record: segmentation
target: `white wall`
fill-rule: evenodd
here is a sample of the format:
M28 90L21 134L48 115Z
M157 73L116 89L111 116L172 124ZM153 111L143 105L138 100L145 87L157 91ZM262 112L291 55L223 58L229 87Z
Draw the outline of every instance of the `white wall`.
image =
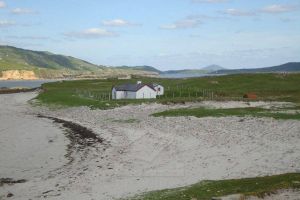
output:
M125 94L125 98L128 99L136 99L136 92L134 92L128 91L126 95L126 91Z
M115 88L113 88L112 93L112 99L124 99L125 97L125 92L123 91L116 91Z
M112 90L112 99L116 99L116 91L114 87Z
M149 87L148 86L144 86L144 87L137 91L138 92L124 91L116 91L115 88L113 88L112 93L112 99L153 99L153 98L155 99L157 95L155 91Z
M155 91L149 87L148 86L144 86L144 87L137 91L136 95L136 99L152 99L154 98L155 100L156 96L156 91Z
M157 90L157 95L164 95L164 87L160 85L159 85L155 87L156 92Z

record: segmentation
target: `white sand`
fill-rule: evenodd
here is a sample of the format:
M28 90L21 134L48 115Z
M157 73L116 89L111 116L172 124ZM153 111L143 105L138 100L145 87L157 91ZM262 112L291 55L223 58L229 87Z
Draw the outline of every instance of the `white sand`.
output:
M129 196L142 192L166 188L171 188L190 184L207 179L220 179L250 177L269 175L300 171L300 122L295 120L276 120L269 118L242 118L235 117L213 118L209 117L200 119L193 117L163 118L149 117L151 113L162 111L171 108L203 106L220 108L257 106L266 107L274 107L290 106L290 104L261 102L252 103L236 102L209 102L170 106L154 104L122 107L111 110L91 110L86 107L52 110L42 107L31 108L25 102L35 95L31 93L26 94L0 95L0 110L4 109L7 114L1 116L0 132L1 136L0 167L0 178L8 177L17 179L26 178L29 182L8 186L0 187L0 197L11 191L14 195L14 199L38 199L42 196L47 196L47 199L112 199ZM52 124L50 120L35 118L37 113L74 122L91 129L111 144L108 148L99 144L100 151L90 147L86 152L73 153L76 159L73 163L63 166L67 161L62 158L65 153L67 140L61 132L57 124ZM37 156L27 149L35 148L40 150ZM22 147L21 154L17 153L13 145ZM54 159L45 162L47 153L51 155ZM139 121L132 123L125 123L129 119L135 119ZM25 171L18 171L11 166L17 166ZM25 156L29 158L34 157L31 162L21 157ZM21 130L29 129L27 137ZM52 143L47 143L49 137L54 139ZM32 166L44 166L42 170ZM8 121L2 122L8 116ZM29 138L27 142L22 137ZM21 129L19 124L24 124ZM7 148L2 148L3 143Z

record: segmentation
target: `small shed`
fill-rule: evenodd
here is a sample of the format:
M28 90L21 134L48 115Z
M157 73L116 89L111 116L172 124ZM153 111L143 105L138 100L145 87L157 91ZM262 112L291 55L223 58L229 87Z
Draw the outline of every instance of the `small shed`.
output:
M112 88L112 99L155 99L157 95L157 91L153 88L152 84L144 84L140 81L139 81L135 84L125 84L116 86Z
M156 83L152 83L151 86L155 89L158 96L164 95L164 87L161 85Z

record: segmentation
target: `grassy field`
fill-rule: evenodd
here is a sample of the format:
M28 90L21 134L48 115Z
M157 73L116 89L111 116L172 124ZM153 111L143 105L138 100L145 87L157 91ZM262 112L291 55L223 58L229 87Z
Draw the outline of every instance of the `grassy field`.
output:
M214 117L234 116L243 117L247 116L256 117L271 117L277 119L300 119L300 112L299 112L295 110L299 107L291 108L288 109L292 109L296 112L294 113L285 113L284 110L279 109L275 110L266 109L255 107L252 107L248 108L240 108L218 109L196 108L188 109L190 108L182 109L175 109L169 110L162 112L153 114L153 116L159 117L160 116L174 116L172 117L181 116L193 116L201 118L202 117L209 117L207 116Z
M155 200L159 199L168 200L189 200L193 199L198 200L211 200L212 197L218 197L233 194L243 194L246 196L255 196L262 197L269 194L274 193L281 189L300 189L300 173L290 173L292 174L287 174L272 176L251 178L231 180L211 181L203 181L199 183L189 186L180 188L157 191L146 193L130 199L133 200Z
M204 99L225 100L242 100L244 93L255 92L260 100L266 100L287 101L300 103L300 74L245 74L243 75L233 75L214 77L193 78L185 79L170 79L148 78L136 78L129 80L119 80L115 79L101 80L85 80L67 81L52 83L48 83L43 85L44 92L37 97L43 103L67 106L89 106L95 108L105 109L123 105L145 102L151 102L155 101L161 103L179 102L183 103L189 101L200 101ZM130 82L134 84L137 80L141 80L145 83L151 83L153 82L162 84L165 88L165 95L155 100L108 100L111 94L111 90L114 85Z

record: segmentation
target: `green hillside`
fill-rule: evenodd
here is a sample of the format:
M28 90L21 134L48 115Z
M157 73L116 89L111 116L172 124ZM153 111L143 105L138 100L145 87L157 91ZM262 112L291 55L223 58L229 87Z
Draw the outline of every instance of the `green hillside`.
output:
M143 76L154 76L158 74L152 71L145 67L141 67L137 69L129 68L120 68L101 66L96 65L74 57L54 54L49 52L41 51L35 51L29 50L8 46L0 46L0 78L9 79L26 79L26 72L28 75L30 73L26 71L34 72L34 76L39 79L75 78L108 78L115 77L124 78L132 76L130 75ZM9 70L27 70L22 72L25 75L17 76L18 73L10 72L6 72L4 76L4 72Z
M226 70L228 69L219 70L215 72L212 73L217 74L234 74L253 73L274 73L291 72L295 72L299 73L300 71L300 62L290 62L281 65L270 67L260 68L246 69L248 68L242 69L238 69Z
M99 69L99 67L95 65L82 60L67 56L53 54L49 52L34 51L22 49L14 47L8 46L0 46L0 61L1 71L8 70L33 70L37 68L57 70L65 69L74 70L94 71Z
M139 70L152 72L159 73L159 74L162 73L161 71L151 66L146 66L146 65L144 66L120 66L115 68L119 69L132 70Z

